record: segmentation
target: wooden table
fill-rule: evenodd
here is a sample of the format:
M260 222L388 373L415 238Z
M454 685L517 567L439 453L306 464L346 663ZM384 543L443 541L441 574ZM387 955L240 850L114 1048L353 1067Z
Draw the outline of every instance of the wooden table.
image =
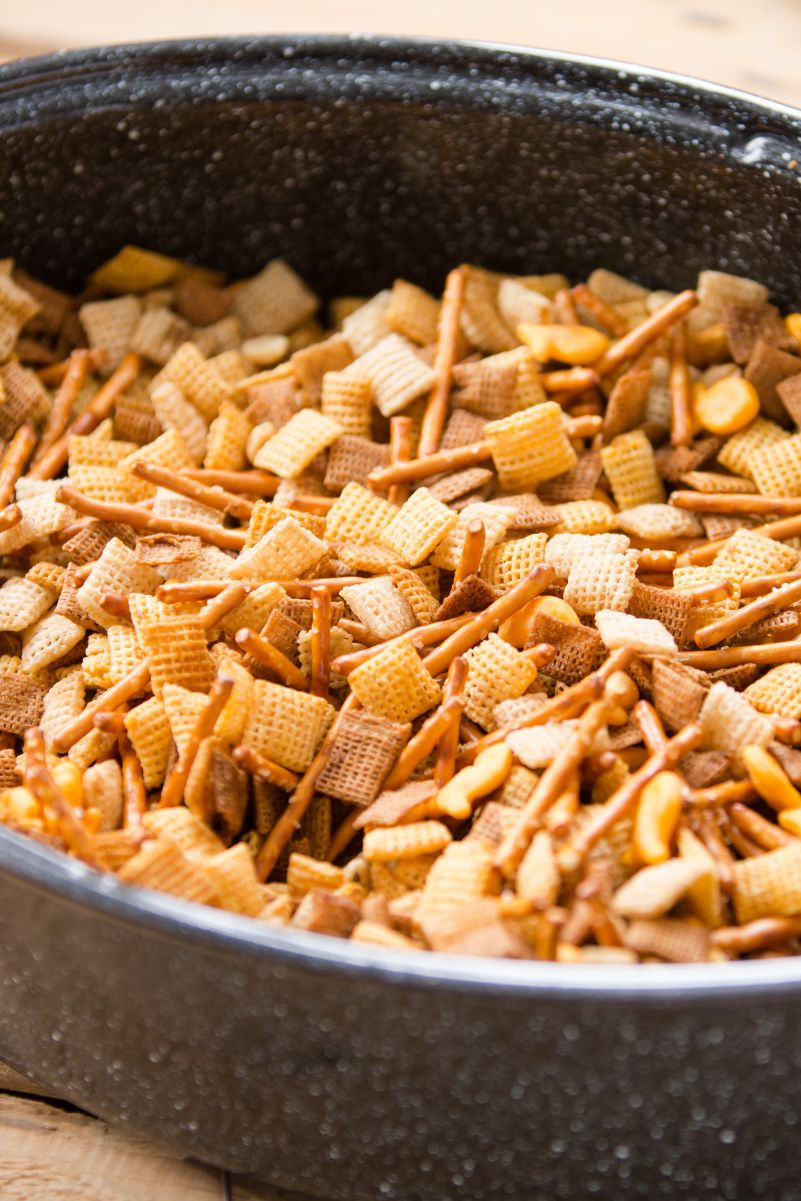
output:
M387 33L449 36L524 43L618 58L696 75L801 105L797 47L801 45L801 0L687 0L683 4L670 0L574 0L568 5L539 5L530 0L506 0L493 8L490 24L486 6L451 0L412 0L376 6L374 0L344 0L333 9L329 0L295 0L269 5L270 28L273 32L370 30ZM36 1085L0 1064L0 1196L5 1201L304 1201L298 1197L184 1160L168 1148L117 1131L61 1102L56 1105ZM0 59L44 52L56 47L220 33L246 33L263 27L265 8L259 0L172 0L137 0L136 5L120 6L94 0L65 5L62 0L39 0L35 6L8 6L0 18Z

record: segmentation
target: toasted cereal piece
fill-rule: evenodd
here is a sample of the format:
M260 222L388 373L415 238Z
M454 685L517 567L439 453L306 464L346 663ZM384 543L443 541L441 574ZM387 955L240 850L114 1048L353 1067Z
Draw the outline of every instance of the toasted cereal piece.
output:
M655 456L658 468L665 479L676 484L688 473L693 473L721 449L723 441L720 437L706 436L694 440L689 446L674 447L669 445L661 447L656 451Z
M216 890L201 866L183 854L176 843L167 838L156 838L146 842L140 851L118 869L118 878L121 882L150 888L169 893L183 899L208 904L216 903L218 898Z
M523 537L503 542L489 549L482 563L481 574L492 586L505 591L512 587L530 573L537 564L544 561L548 536L544 533L535 533Z
M227 384L233 386L250 376L252 369L250 360L241 352L240 347L242 343L242 327L237 317L230 315L204 328L193 330L192 339L209 363L214 368Z
M556 402L548 401L487 424L483 434L489 443L502 488L509 490L533 488L540 482L561 475L576 466L577 456L565 433L562 410Z
M427 923L436 913L465 907L477 899L486 897L493 887L493 854L490 846L478 838L453 842L449 839L427 875L424 885L420 908L416 914L416 919L420 924ZM397 831L408 830L410 826L401 826ZM437 823L417 823L421 825L441 825Z
M287 599L287 594L281 586L273 582L266 582L253 589L242 602L227 614L222 620L222 625L225 632L230 635L234 634L238 629L246 626L255 630L262 629L271 613L279 604Z
M510 733L506 736L505 741L516 757L527 769L541 769L547 767L556 755L569 745L574 738L578 723L573 720L558 721L547 722L542 725L518 730Z
M682 645L687 640L687 630L694 613L693 599L691 595L676 590L656 587L644 584L638 578L635 582L628 610L631 615L638 618L654 618L661 622L678 645Z
M281 257L272 260L256 275L238 287L234 295L233 310L241 322L244 331L248 337L264 334L285 334L295 329L313 316L319 306L319 300L294 270Z
M719 619L736 610L739 606L741 584L739 580L733 580L734 590L731 596L722 600L695 606L691 610L684 635L687 640L691 639L696 630ZM673 574L674 592L678 594L720 580L722 577L713 565L676 567Z
M790 437L753 451L749 458L749 473L755 482L760 493L773 496L792 497L801 495L801 434L795 434Z
M394 332L421 346L427 346L436 342L440 307L440 302L423 289L403 279L396 279L391 292L388 306L384 315L386 322Z
M571 566L564 592L564 599L580 616L593 615L600 609L626 611L632 598L639 554L635 551L627 551L621 554L599 554L580 559Z
M747 745L767 746L773 737L773 722L758 712L743 695L725 683L718 681L712 685L702 705L699 717L703 732L701 747L720 750L730 755L735 774L743 775L743 769L740 750Z
M210 425L203 464L206 469L236 471L243 470L247 464L245 448L251 428L250 422L236 405L229 401L224 401L217 416Z
M752 455L790 439L790 433L773 422L758 416L749 426L728 438L718 454L718 462L738 476L752 478L751 469Z
M497 306L499 289L501 277L475 266L469 265L463 268L466 274L463 303L460 314L460 327L470 343L486 354L491 354L515 349L517 343L501 316Z
M191 454L181 432L174 428L168 428L152 442L136 449L119 462L118 468L121 473L129 472L134 463L141 460L157 466L165 467L175 471L196 466ZM149 495L155 495L152 490Z
M507 416L523 406L517 403L518 363L508 361L508 356L517 352L508 352L474 362L456 365L453 372L453 379L459 390L454 394L454 403L460 407L491 420L496 420ZM546 400L539 384L541 394L537 397L535 404Z
M605 441L611 441L614 437L627 432L641 424L645 419L653 382L653 371L649 369L626 372L615 382L608 399L603 422L603 432Z
M21 520L9 529L0 533L0 554L11 553L39 539L45 538L59 530L75 519L77 515L73 509L57 501L54 494L62 481L47 485L41 489L22 496L24 476L17 484L17 503L22 515Z
M369 440L371 431L372 399L372 387L369 379L349 371L326 371L322 379L322 389L321 408L323 415L335 421L344 434Z
M422 625L427 624L433 620L438 607L438 602L420 577L416 572L397 566L390 566L389 575L394 585L410 606L417 622Z
M292 925L310 931L335 937L348 938L359 921L359 907L355 902L347 897L334 894L318 889L314 889L305 895L292 918Z
M473 521L480 520L484 528L485 538L485 553L491 550L505 535L514 518L515 511L512 507L480 502L468 505L459 513L457 522L436 547L431 557L431 562L436 566L449 571L455 571L459 564L468 530Z
M674 638L659 620L637 617L627 613L610 610L600 610L595 615L596 625L607 648L611 650L626 646L633 648L638 654L668 656L676 655L678 649Z
M168 840L176 846L184 853L192 856L194 860L200 860L205 857L218 854L225 849L217 835L204 823L183 806L177 806L161 809L157 807L150 810L142 817L142 824L149 833L159 840Z
M658 919L641 920L630 923L625 935L625 945L641 955L656 956L669 962L681 963L704 962L709 959L711 947L708 930L684 920Z
M712 565L719 579L731 579L742 583L754 578L791 570L798 561L799 552L786 544L749 529L737 529L716 555Z
M0 732L22 736L27 728L38 725L42 716L46 690L41 683L20 672L3 672L2 677L2 696L0 696Z
M754 857L741 860L734 864L734 889L732 897L738 923L743 924L763 917L782 916L794 916L801 913L801 841Z
M121 824L123 808L123 797L122 778L120 764L114 759L108 759L88 767L83 777L83 795L85 808L97 810L101 815L99 831L108 831L118 828Z
M315 410L304 408L258 450L253 461L255 466L272 472L283 478L292 479L300 475L319 454L337 440L343 431L341 426L331 418Z
M59 614L51 613L30 626L24 633L21 660L22 671L28 674L34 674L60 660L81 642L85 634L84 627Z
M305 396L312 405L319 407L325 391L325 379L327 375L342 372L353 361L354 355L348 342L340 335L334 335L297 351L292 355L291 362L294 374L302 386ZM328 414L336 419L336 414L332 413Z
M485 418L462 409L454 409L450 414L441 439L441 449L446 450L473 443L482 439L487 422Z
M326 889L334 891L345 883L345 875L342 868L294 851L289 857L287 873L287 884L292 896L301 897L313 889Z
M100 602L105 592L137 593L152 594L160 582L160 576L151 568L136 561L136 553L116 538L107 543L86 580L77 593L77 602L99 626L107 627L119 623L120 619L104 610Z
M262 536L286 518L290 518L319 538L324 537L326 519L320 516L282 507L275 503L259 499L254 502L249 521L245 546L247 550L256 545Z
M599 500L588 499L561 503L555 506L554 511L560 518L558 525L553 528L555 533L578 533L590 535L610 532L618 526L618 516L608 504Z
M112 682L110 676L110 659L107 635L98 633L89 633L86 650L81 664L81 668L87 688L108 689Z
M744 690L742 696L760 712L774 714L797 719L801 716L801 663L785 663L772 668Z
M664 489L656 467L653 450L643 430L633 430L616 438L601 450L601 457L604 469L619 509L630 509L643 504L662 504L665 498Z
M317 781L317 788L322 792L356 805L370 806L380 792L383 782L409 738L412 729L408 723L403 724L360 712L344 715L336 730L328 759Z
M79 317L91 348L104 350L107 356L103 370L108 372L118 365L130 347L131 339L142 312L141 302L135 297L130 295L84 304L79 311Z
M70 748L68 755L69 760L84 772L93 764L109 757L116 745L116 734L95 728L91 730Z
M256 680L253 689L253 701L243 735L243 741L259 753L294 771L303 772L308 768L333 717L335 711L324 699L267 681Z
M171 727L163 704L157 697L153 696L130 709L124 716L125 727L134 750L140 762L146 789L155 789L163 784L166 773L172 739Z
M441 701L441 690L422 663L417 653L408 641L388 645L352 671L348 677L353 692L370 713L402 723L410 721L431 709Z
M783 383L801 373L801 359L795 354L790 354L772 345L768 341L760 340L755 344L743 377L755 387L759 397L760 406L765 415L779 422L785 421L787 410L783 402L780 388Z
M136 668L145 656L140 646L135 632L131 626L125 625L117 625L109 628L108 633L109 668L109 678L115 683Z
M363 855L369 863L382 863L413 858L423 855L431 855L444 849L451 841L451 834L447 827L438 821L424 821L391 828L376 828L365 833Z
M495 729L494 709L500 702L522 696L534 681L537 675L537 669L530 659L495 634L491 632L485 639L466 652L465 659L468 665L468 672L464 692L466 716L488 731Z
M724 305L725 332L731 357L739 364L747 363L758 343L763 342L785 352L797 350L797 344L786 328L777 308L765 303L750 303L735 302Z
M590 535L564 533L555 535L548 540L544 552L544 561L552 566L558 576L566 578L574 564L590 556L601 554L606 555L622 553L629 549L630 543L627 535L612 533L608 534Z
M499 591L476 574L471 574L453 587L434 614L434 621L443 621L466 613L485 609L499 597Z
M344 317L341 331L357 356L365 353L393 331L385 319L391 298L391 291L387 289L378 293L366 302L361 304Z
M207 693L215 677L214 663L208 651L206 633L200 620L192 615L185 614L148 621L137 627L140 642L148 657L153 693L161 699L166 683L180 685L192 691Z
M344 630L335 625L331 628L330 647L330 656L331 660L350 653L354 650L354 638ZM300 669L307 678L311 678L312 670L311 643L312 637L310 630L301 630L297 638L298 657ZM348 686L347 678L338 672L332 671L329 683L332 691L340 691Z
M315 565L328 552L328 546L292 517L285 517L264 534L253 547L244 549L230 567L229 575L234 579L262 578L292 579L302 575Z
M53 603L53 597L49 590L30 579L23 577L15 577L7 580L0 588L0 630L13 631L22 631L43 617Z
M18 362L13 360L0 367L0 394L2 398L2 405L0 409L0 437L9 440L27 418L35 418L48 412L50 407L50 398L46 390L34 372L25 368Z
M397 553L407 565L414 567L426 560L434 549L457 523L458 515L434 498L425 487L417 489L379 533L379 539Z
M38 313L40 307L34 296L16 283L12 278L10 273L0 271L0 360L5 360L12 354L20 331L27 321Z
M264 898L256 873L253 857L245 842L240 842L233 846L201 860L204 873L217 894L216 904L228 911L256 918L264 906Z
M326 517L325 537L329 542L346 541L369 543L378 538L399 511L396 506L357 483L351 482L345 486Z
M704 865L689 860L673 858L658 864L642 868L632 876L616 891L611 903L612 911L620 916L645 919L657 918L668 912L688 891L704 873Z
M69 672L51 686L45 698L40 723L46 746L50 746L55 738L67 724L81 712L84 706L85 688L85 678L78 668Z
M192 342L184 342L167 362L151 387L151 391L165 380L175 384L187 399L200 413L206 422L211 422L217 414L223 400L230 398L231 387L216 367L206 359L198 347Z
M340 593L341 598L350 606L357 618L382 642L414 628L417 622L412 608L396 587L389 576L380 576L360 584L344 587Z
M173 467L194 466L201 462L206 451L208 432L207 422L195 406L185 398L180 388L170 380L163 380L150 390L154 411L164 432L171 430L179 435L182 443L179 447L179 456L185 449L189 462L164 462L164 454L159 455L162 465ZM160 449L158 438L149 444L149 453L145 453L148 448L143 447L134 456L154 463L153 448Z
M181 345L191 337L191 328L188 323L168 308L162 306L144 309L130 334L129 343L130 350L162 367Z
M345 433L330 448L324 483L327 490L337 492L344 488L351 481L366 486L368 476L374 469L389 465L389 445L371 441L368 436L363 437ZM338 418L343 428L347 428L347 424Z
M548 297L513 278L502 279L498 289L497 302L499 312L503 320L510 330L514 331L523 323L531 324L546 323L552 319L552 306Z
M414 400L430 390L435 378L432 368L422 361L411 342L395 333L391 333L361 356L347 369L347 373L369 381L376 406L385 417L389 417L405 408Z
M555 657L547 666L547 674L566 684L577 683L599 667L605 655L603 639L593 627L561 621L547 613L537 613L530 628L528 643L533 646L542 643L547 643L555 648Z
M627 534L649 542L669 541L678 538L694 538L703 537L703 529L699 520L695 515L666 504L645 504L623 510L616 515L617 527Z
M95 270L90 277L93 283L104 290L116 293L142 293L161 287L175 279L184 269L184 265L177 259L129 244Z

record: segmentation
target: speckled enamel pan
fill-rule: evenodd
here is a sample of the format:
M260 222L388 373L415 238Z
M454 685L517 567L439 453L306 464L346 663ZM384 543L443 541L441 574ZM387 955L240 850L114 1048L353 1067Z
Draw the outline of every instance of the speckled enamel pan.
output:
M194 1156L311 1195L343 1201L574 1201L581 1197L798 1201L801 1182L801 961L791 959L704 966L593 968L389 952L281 930L117 884L0 828L0 1055L41 1083L111 1121L171 1142ZM680 288L709 266L759 277L784 304L801 297L801 115L786 107L659 72L516 48L363 38L294 37L164 44L62 54L0 67L0 251L52 282L76 287L93 267L129 240L243 275L281 252L325 294L375 291L399 273L439 289L447 268L465 259L512 271L564 270L576 276L602 264L657 286Z

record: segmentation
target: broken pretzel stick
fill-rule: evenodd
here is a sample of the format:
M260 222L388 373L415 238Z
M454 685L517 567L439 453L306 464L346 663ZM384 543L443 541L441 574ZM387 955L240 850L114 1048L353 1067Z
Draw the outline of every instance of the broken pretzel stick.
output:
M723 641L770 615L780 611L801 600L801 578L758 599L727 616L698 629L695 634L696 644L703 649Z
M641 732L646 747L652 754L662 749L668 740L661 720L654 706L645 700L640 700L634 706L631 713L632 718Z
M754 494L706 493L677 490L670 495L669 503L680 509L694 512L731 514L735 513L758 514L773 514L787 516L801 514L801 497L777 497Z
M40 460L53 443L62 435L68 423L70 414L93 364L92 353L84 348L73 351L67 363L67 368L56 394L36 451L34 463Z
M214 598L207 602L200 614L200 620L205 630L211 630L231 611L237 607L248 593L248 587L241 583L233 583L228 585Z
M141 827L142 819L148 808L147 795L141 763L133 748L124 725L118 732L118 742L121 760L123 796L123 828Z
M652 549L646 548L638 551L637 571L663 573L669 573L673 571L677 562L677 555L675 551L666 549Z
M178 472L150 463L145 458L134 460L131 466L132 474L154 485L162 487L193 500L208 507L245 521L249 520L254 505L242 496L200 483Z
M212 734L215 724L229 697L234 686L234 679L219 674L211 686L206 703L198 715L184 748L166 779L162 789L158 807L163 808L173 807L180 804L188 776L196 757L201 743Z
M46 366L37 371L40 381L48 387L57 387L61 384L69 370L72 360L72 355L64 359ZM108 357L107 353L104 349L97 348L83 351L89 358L89 371L94 372L103 367Z
M390 420L390 464L396 464L408 462L411 458L413 426L411 417L406 416L393 416ZM405 503L409 496L409 486L408 481L395 484L389 488L388 497L389 502L399 507Z
M748 806L736 800L727 809L728 816L744 835L753 841L762 849L766 851L774 850L780 847L798 843L798 839L787 833L777 824L766 819Z
M586 367L574 367L540 373L539 381L546 392L553 394L564 394L564 403L570 403L576 399L576 393L581 393L599 384L599 376L594 369ZM556 398L552 394L551 399Z
M65 753L81 738L93 728L95 714L105 710L112 711L146 688L150 675L148 662L142 662L134 668L115 684L88 703L81 713L66 725L53 740L53 749L58 752Z
M274 785L286 791L290 791L297 786L300 778L297 774L267 758L245 744L240 744L232 750L232 757L237 766L253 775Z
M24 739L25 765L24 782L38 803L43 813L49 808L55 815L61 835L68 849L78 858L100 871L107 871L108 867L104 859L94 846L91 837L78 818L74 809L55 780L46 764L44 737L39 727L32 727L25 731Z
M602 376L610 373L629 359L637 355L660 336L698 304L698 296L694 290L687 290L678 294L659 310L647 318L643 322L612 345L594 366L597 372Z
M5 506L0 512L0 532L4 532L12 528L20 523L22 519L22 512L18 505L14 504L10 504Z
M268 641L247 627L238 630L235 636L236 643L279 678L281 682L289 687L308 692L309 681L290 659Z
M438 450L448 410L448 401L460 333L460 321L466 281L464 268L457 268L448 273L438 319L436 351L433 367L436 378L431 390L422 421L419 443L419 456L427 456Z
M426 478L431 475L454 471L491 461L492 455L490 444L484 440L451 449L443 450L413 459L406 463L400 463L372 471L368 477L368 484L375 490L384 491L394 484Z
M586 284L577 284L571 290L571 294L575 302L588 312L613 336L618 337L626 334L628 328L625 319L610 305L599 296Z
M479 519L474 519L469 524L466 531L461 553L455 573L453 582L455 586L462 582L467 576L478 573L484 553L486 538L485 524Z
M670 407L670 425L671 443L674 447L689 446L693 439L692 386L688 367L686 351L686 338L683 323L677 323L671 334L668 383Z
M274 496L280 482L279 477L257 469L241 471L220 470L197 468L186 468L181 470L180 475L210 487L219 487L232 492L263 497Z
M312 611L311 642L311 682L309 690L311 695L328 699L330 685L331 661L330 653L332 602L330 592L323 587L311 589Z
M121 618L125 620L130 620L130 607L128 597L121 593L113 592L107 592L102 595L99 603L102 608L113 616Z
M377 635L372 632L363 623L347 618L341 618L337 624L340 629L351 635L355 642L359 643L366 647L371 647L383 644L383 640Z
M741 597L746 598L763 595L771 590L792 582L801 579L801 570L796 570L759 577L744 581L741 587Z
M382 785L382 791L394 791L407 781L415 769L437 745L461 714L463 706L463 700L457 696L443 702L423 723L401 752L394 766Z
M726 781L720 784L704 788L692 789L685 796L686 803L691 806L701 808L712 808L729 804L735 801L749 802L755 799L757 795L756 790L750 780L738 780L736 781Z
M166 533L197 536L206 543L225 549L242 550L246 541L246 532L238 530L231 530L209 525L201 521L158 517L134 504L101 502L87 496L71 487L62 484L57 493L57 499L62 503L70 506L80 512L103 521L124 523L154 533Z
M51 446L32 468L29 474L33 479L46 480L54 478L65 464L68 457L70 436L89 434L108 416L115 402L130 386L136 379L142 365L138 355L129 353L125 355L119 365L82 412Z
M298 511L324 516L329 512L335 503L337 498L299 494L286 502L286 508Z
M763 950L773 949L794 941L801 935L801 917L768 917L760 918L738 927L720 927L711 931L710 938L714 947L728 955L737 956Z
M662 748L650 756L638 771L634 773L584 826L565 845L559 852L559 861L564 871L575 871L599 840L619 821L634 808L645 785L662 771L671 770L689 751L694 749L701 740L702 730L699 724L690 724L664 744Z
M16 431L7 446L0 460L0 506L6 507L14 496L16 485L36 445L37 433L32 422L26 421Z
M458 747L460 721L464 704L463 697L468 671L467 661L462 657L456 657L450 664L443 696L444 704L454 701L459 702L459 708L454 713L450 726L441 737L434 770L434 779L438 788L442 788L455 774L456 755Z

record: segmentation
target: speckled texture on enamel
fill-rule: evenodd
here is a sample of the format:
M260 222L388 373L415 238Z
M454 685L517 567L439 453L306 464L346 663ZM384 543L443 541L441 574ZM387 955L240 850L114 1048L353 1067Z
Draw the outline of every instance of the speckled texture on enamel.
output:
M580 968L390 952L287 932L118 885L0 829L0 1054L42 1083L109 1120L175 1143L192 1155L331 1201L576 1201L579 1197L798 1201L801 962L794 960L680 967ZM66 54L0 68L0 250L48 280L73 286L127 240L244 274L280 252L325 293L375 291L399 273L438 289L447 268L465 258L514 271L618 269L654 286L686 287L704 266L749 274L768 284L783 304L801 296L799 116L785 108L627 68L506 49L362 39L295 38L165 45Z

